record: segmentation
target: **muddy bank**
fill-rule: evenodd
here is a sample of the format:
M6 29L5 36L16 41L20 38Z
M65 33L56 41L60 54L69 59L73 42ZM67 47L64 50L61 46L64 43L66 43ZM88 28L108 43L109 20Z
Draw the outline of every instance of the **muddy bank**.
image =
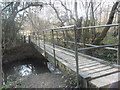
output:
M36 50L32 44L24 44L22 45L17 47L11 48L13 49L5 50L5 51L3 55L3 60L2 58L3 62L3 65L9 63L15 62L16 61L20 61L25 60L23 61L27 60L31 60L32 59L36 62L41 62L41 66L44 62L47 62L47 60Z

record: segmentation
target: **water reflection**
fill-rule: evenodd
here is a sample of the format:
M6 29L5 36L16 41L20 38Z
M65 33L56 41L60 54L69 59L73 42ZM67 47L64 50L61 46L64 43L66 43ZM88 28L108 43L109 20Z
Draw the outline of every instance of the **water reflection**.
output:
M55 74L61 74L62 73L59 69L54 67L53 64L52 65L49 61L47 64L47 65L50 71Z
M26 65L21 65L17 67L14 67L14 70L19 73L20 76L25 76L29 75L36 72L34 72L35 70L34 66L31 65L33 64L28 64Z
M9 64L6 66L4 66L5 79L4 80L5 82L18 79L24 76L27 76L33 74L37 75L38 74L47 72L57 74L61 74L61 71L53 66L52 64L48 62L47 65L41 65L38 63L34 63L33 61L31 62L17 62L10 64Z

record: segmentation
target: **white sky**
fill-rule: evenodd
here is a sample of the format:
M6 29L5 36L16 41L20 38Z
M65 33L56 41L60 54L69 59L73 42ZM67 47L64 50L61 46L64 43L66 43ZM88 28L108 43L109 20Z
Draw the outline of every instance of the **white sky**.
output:
M0 2L7 2L20 1L25 2L23 1L30 2L36 2L47 1L48 2L50 0L0 0ZM92 1L99 2L103 1L110 2L114 2L112 1L116 2L114 1L120 1L120 0L94 0ZM77 0L77 1L81 1L85 2L88 1L89 2L91 0ZM76 1L75 0L68 0L66 1L72 2ZM52 0L50 1L54 1L56 0ZM60 1L64 1L66 0L62 0Z

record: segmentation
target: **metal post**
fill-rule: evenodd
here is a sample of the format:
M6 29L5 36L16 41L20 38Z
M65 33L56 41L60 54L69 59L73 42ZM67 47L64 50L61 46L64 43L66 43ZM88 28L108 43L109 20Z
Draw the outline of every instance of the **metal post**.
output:
M35 34L36 44L37 46L37 34Z
M37 33L37 45L39 45L39 35Z
M83 37L82 35L83 39L83 48L85 48L85 31L82 27Z
M45 42L45 34L43 30L43 34L44 46L44 55L46 58L46 53Z
M25 34L23 38L24 42L25 43L26 43L26 39Z
M39 34L39 48L40 46L40 32Z
M31 43L31 36L29 34L28 39L28 43Z
M58 39L58 31L56 31L57 35L57 44L59 42Z
M66 37L66 47L68 47L68 31L65 31Z
M77 39L77 33L76 26L74 26L74 30L75 40L75 54L76 66L76 70L77 74L76 72L77 82L77 89L79 86L79 72L78 59L78 52Z
M120 25L119 23L118 30L118 48L117 57L118 55L117 60L117 64L120 65Z
M65 40L66 42L65 35L64 31L63 30L63 35L64 41L63 39L64 47L66 47L66 43Z
M55 52L55 48L54 35L54 31L52 29L52 37L53 49L54 59L54 63L56 69L56 63Z

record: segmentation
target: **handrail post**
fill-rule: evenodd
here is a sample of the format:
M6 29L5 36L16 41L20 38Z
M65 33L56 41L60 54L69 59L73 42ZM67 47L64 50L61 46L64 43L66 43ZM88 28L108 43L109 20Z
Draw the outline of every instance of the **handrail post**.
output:
M52 29L52 38L53 48L54 60L54 65L56 69L56 61L55 52L55 48L54 35L54 31Z
M25 44L26 42L26 36L24 34L23 38Z
M36 42L38 46L38 32L36 35Z
M59 42L58 39L58 31L56 31L57 37L57 42Z
M83 37L83 48L85 48L85 31L82 27Z
M37 36L35 32L35 42L37 46Z
M65 35L64 31L62 31L63 33L63 37L64 41L63 39L64 47L66 47L66 43L65 40L66 42Z
M40 32L39 35L39 48L40 46L40 42L41 44L40 39Z
M120 25L119 23L118 30L118 46L117 59L117 64L120 65Z
M44 55L46 58L46 53L45 42L45 32L43 30L43 35L44 47Z
M29 34L28 39L28 43L31 43L31 36Z
M79 86L79 72L78 59L78 52L77 39L77 33L76 24L74 27L74 32L75 40L74 38L75 42L75 54L76 66L76 71L77 73L76 72L77 82L77 89Z

